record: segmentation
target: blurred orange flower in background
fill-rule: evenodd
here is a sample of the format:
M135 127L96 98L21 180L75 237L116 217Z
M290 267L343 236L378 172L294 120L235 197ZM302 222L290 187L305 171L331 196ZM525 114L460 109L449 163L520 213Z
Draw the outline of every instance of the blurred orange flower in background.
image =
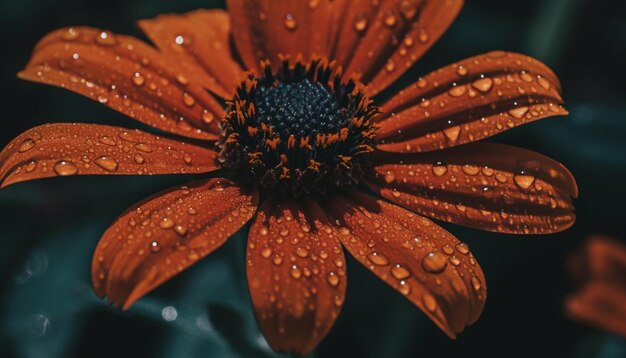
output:
M626 337L626 246L615 239L600 235L596 235L588 237L582 248L568 259L568 270L580 288L568 297L565 304L565 310L567 315L574 320L584 322L604 330Z
M200 10L180 15L164 15L138 23L156 47L134 38L88 27L65 28L48 34L37 45L28 66L18 75L24 79L54 85L78 92L166 134L92 124L49 124L31 129L14 139L0 154L0 186L46 177L81 175L211 174L219 178L203 179L156 194L124 212L104 234L93 256L92 279L96 294L125 309L159 285L214 251L250 220L246 268L252 301L261 330L274 350L309 353L330 330L344 302L347 280L343 248L422 310L451 338L480 317L486 297L485 276L466 245L424 216L483 230L517 234L550 233L564 230L574 223L572 199L578 195L575 180L563 165L538 153L505 145L474 142L535 120L568 113L562 106L559 80L549 68L533 58L514 53L493 52L460 61L433 72L387 98L382 92L402 76L442 35L462 8L462 1L346 1L230 0L225 10Z

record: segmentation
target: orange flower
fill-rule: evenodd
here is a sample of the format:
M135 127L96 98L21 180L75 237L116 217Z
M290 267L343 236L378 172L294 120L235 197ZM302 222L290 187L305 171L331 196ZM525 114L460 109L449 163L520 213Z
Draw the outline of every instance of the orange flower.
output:
M599 235L592 235L586 241L581 249L570 257L568 264L569 272L578 283L579 289L568 297L565 303L565 313L574 320L590 324L604 330L626 337L626 247L615 239Z
M344 301L347 280L343 247L365 266L425 312L452 339L480 316L486 297L485 276L466 245L420 214L478 229L510 233L548 233L567 229L574 221L572 198L578 194L574 178L562 165L542 155L519 148L476 141L541 118L565 114L556 75L539 61L516 53L492 52L461 61L430 73L388 99L381 93L419 59L447 29L462 7L462 0L347 1L229 0L227 10L200 10L181 15L165 15L138 23L157 48L131 37L86 27L64 28L42 38L21 78L63 87L85 95L171 136L102 125L79 124L50 124L28 130L10 143L0 155L0 186L45 177L94 174L142 175L216 172L221 179L206 179L164 191L130 208L105 232L93 255L92 278L96 293L125 308L167 280L215 250L250 220L246 267L252 301L260 327L274 350L302 353L310 352L330 329Z

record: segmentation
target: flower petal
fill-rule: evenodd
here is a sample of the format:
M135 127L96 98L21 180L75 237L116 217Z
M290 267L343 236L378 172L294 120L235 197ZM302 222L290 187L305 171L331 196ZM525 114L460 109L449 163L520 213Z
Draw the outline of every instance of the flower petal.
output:
M323 205L323 209L332 221L336 222L339 228L341 242L351 254L377 276L402 294L423 311L452 339L467 326L475 321L481 314L486 297L485 279L481 269L467 247L448 232L426 219L397 206L353 190L341 196L332 197Z
M567 299L565 307L566 314L574 320L585 322L604 330L626 337L626 293L623 289L601 282L593 282L588 284L581 290Z
M601 235L593 235L587 238L582 249L569 257L568 262L568 269L574 278L581 283L585 283L595 281L601 281L607 284L615 287L619 287L626 292L626 251L626 246L613 238Z
M108 296L109 301L126 309L142 296L212 252L220 246L234 233L253 217L258 205L258 195L255 191L245 190L224 179L212 179L208 181L196 182L186 186L169 189L143 201L132 207L119 217L103 235L94 253L92 264L92 282L97 295L101 297Z
M30 129L18 136L6 146L0 154L0 188L19 182L49 177L77 175L140 175L163 174L206 173L217 169L215 162L216 153L208 148L158 136L137 130L101 125L72 123L74 124L47 124Z
M230 98L243 75L243 71L236 61L230 45L230 17L226 11L219 9L200 9L183 14L163 14L153 19L141 20L138 25L156 45L165 56L174 59L178 62L188 78L194 78L207 89L224 98Z
M551 116L567 114L560 95L560 85L557 78L551 70L540 62L528 56L500 51L477 56L442 68L429 74L401 92L382 106L382 115L378 117L380 128L377 133L377 138L384 144L378 145L381 150L400 152L417 152L437 150L479 140L529 122Z
M80 93L128 116L155 128L189 137L203 139L216 139L219 130L216 118L220 118L223 113L222 105L203 89L196 78L187 78L176 62L168 59L146 44L134 38L86 27L77 27L57 30L45 36L37 45L28 66L18 74L20 78L61 87Z
M259 324L270 345L274 350L302 354L312 351L322 338L328 333L340 311L346 291L345 262L336 231L332 230L324 214L316 204L309 200L293 201L265 202L261 207L249 234L247 257L247 274L251 297Z
M490 143L473 143L463 146L441 151L416 155L412 154L381 153L374 159L375 165L368 179L370 187L376 192L392 201L423 215L461 225L491 231L513 233L549 233L564 230L573 224L575 217L571 198L577 196L578 190L573 175L561 164L540 154L520 148Z
M245 65L250 69L260 71L260 61L268 59L274 64L279 62L279 54L290 56L294 58L301 54L306 61L314 55L329 57L331 42L334 38L339 17L338 10L344 6L345 1L312 0L308 1L274 0L228 0L227 5L233 24L233 35L235 43Z
M359 45L352 48L348 45L340 45L341 51L350 51L352 55L346 71L348 75L357 72L361 74L363 82L367 84L370 96L378 93L397 79L417 61L442 35L452 23L460 11L463 5L463 0L382 0L376 10L361 13L350 11L348 16L353 16L352 21L348 20L353 32L359 32L359 26L366 26L356 41ZM338 53L340 59L342 54Z

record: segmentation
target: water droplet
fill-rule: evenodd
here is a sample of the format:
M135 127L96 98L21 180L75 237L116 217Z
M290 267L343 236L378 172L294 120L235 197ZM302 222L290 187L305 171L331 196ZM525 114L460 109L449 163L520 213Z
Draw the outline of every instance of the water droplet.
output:
M33 161L31 161L25 166L25 170L28 174L29 173L35 170L37 166L37 162Z
M107 171L112 172L117 171L118 167L118 163L114 158L107 156L102 156L95 159L94 162L96 164Z
M136 154L134 157L134 161L138 164L143 164L145 162L145 158L139 154Z
M460 64L457 68L457 73L459 76L463 76L467 75L469 71L468 70L467 68L461 65Z
M455 143L458 139L461 129L462 128L458 125L447 128L442 131L450 143Z
M29 138L22 142L18 148L18 151L21 153L26 152L30 150L34 147L35 147L36 143L33 139Z
M420 42L425 43L429 40L429 36L427 31L424 29L420 29L419 33L418 38Z
M296 266L298 265L292 265L290 272L290 274L293 278L298 279L302 276L302 271Z
M411 19L416 15L417 11L417 6L414 1L406 0L404 0L400 2L400 11L403 16L407 19Z
M437 309L437 302L435 298L430 294L428 293L424 293L423 297L422 295L422 300L425 307L428 311L433 312Z
M152 148L149 146L143 143L139 143L134 146L137 150L139 150L148 153L152 152Z
M389 264L389 260L383 255L379 253L375 252L371 253L367 255L368 260L372 262L374 264L380 266L384 266Z
M309 8L313 10L314 9L318 7L320 3L320 0L309 0L308 3Z
M296 250L296 254L300 257L302 258L306 258L309 254L309 252L306 248L302 247L298 247Z
M183 95L183 102L186 106L191 107L193 107L194 106L196 102L194 98L192 96L185 92Z
M520 188L524 189L528 189L534 182L536 177L529 175L521 174L517 174L513 176L514 183L515 182Z
M117 44L117 42L113 34L105 31L101 31L99 35L96 36L96 42L101 45L108 46L112 46Z
M292 14L288 14L285 16L284 23L284 24L287 30L292 31L296 30L297 24L296 20Z
M356 31L360 33L364 32L366 30L368 23L367 18L362 14L360 13L356 15L353 26Z
M181 85L185 85L189 84L189 80L184 75L180 74L176 76L176 78L177 82L181 84Z
M328 283L332 286L335 287L339 284L340 280L339 276L333 272L330 272L327 278Z
M493 85L493 81L492 79L488 77L484 77L477 80L472 83L472 87L483 93L487 92L491 89Z
M187 233L187 229L185 226L181 225L176 225L174 228L174 230L177 234L181 236L185 236Z
M440 177L444 175L447 171L447 166L440 163L435 164L437 165L433 165L432 170L432 171L435 176Z
M404 281L400 281L400 285L399 290L402 294L406 296L410 294L411 290L411 288L409 284L406 281L402 280Z
M393 27L397 23L397 19L394 13L390 10L385 14L383 21L384 23L387 27Z
M459 243L455 246L457 250L458 251L462 254L467 255L469 252L470 251L468 245L464 243Z
M459 97L466 93L467 88L463 85L457 85L455 84L448 92L449 95L453 97Z
M106 145L111 146L116 146L117 144L117 142L113 139L107 136L103 136L98 139L99 142Z
M74 175L78 173L78 168L72 162L66 161L60 161L55 164L54 163L53 169L57 175L62 176L69 176Z
M479 278L475 276L472 276L470 279L472 286L476 291L480 290L482 286L482 284Z
M385 70L388 72L393 72L395 69L395 65L393 61L392 60L388 60L385 66Z
M262 257L267 258L269 258L273 252L272 248L270 247L263 247L260 252Z
M474 176L480 173L480 167L469 165L463 165L461 169L462 169L463 173L468 174L466 175Z
M77 39L80 35L80 34L75 28L71 27L63 34L63 37L64 39L69 41Z
M215 116L211 113L207 111L204 111L201 117L202 117L202 119L205 123L209 124L213 122L215 118Z
M514 108L509 110L508 113L512 116L517 119L521 119L525 116L529 109L527 106L519 106L521 107Z
M173 227L174 225L174 221L167 217L163 217L161 221L159 222L159 226L163 229L168 229Z
M446 257L438 252L434 251L427 254L422 260L422 266L425 271L431 273L441 273L445 269L447 265L447 261Z
M551 86L551 83L543 77L542 76L538 76L537 78L537 82L538 82L540 86L546 90L549 90Z
M144 85L145 81L144 76L143 78L139 72L135 72L133 77L132 80L134 85L139 87L143 85Z
M445 254L450 255L454 253L454 250L450 245L446 244L442 246L442 250Z
M158 242L157 241L153 241L150 243L150 247L149 247L152 252L156 253L160 251L160 246Z
M410 271L406 268L402 266L399 263L391 268L391 273L396 279L400 280L404 280L410 277L411 275Z

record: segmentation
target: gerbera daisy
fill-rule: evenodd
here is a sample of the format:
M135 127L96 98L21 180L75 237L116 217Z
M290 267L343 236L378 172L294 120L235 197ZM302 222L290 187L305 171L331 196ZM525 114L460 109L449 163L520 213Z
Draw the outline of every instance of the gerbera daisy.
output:
M347 282L344 249L428 315L451 338L480 316L486 297L486 280L468 246L424 216L484 230L511 233L549 233L567 229L574 221L572 198L577 196L576 182L564 166L540 154L504 145L473 142L544 117L565 114L556 75L539 61L516 53L491 52L440 68L390 96L380 94L410 68L441 36L462 8L462 0L383 0L379 1L317 0L229 0L226 10L200 10L180 15L164 15L138 23L156 47L136 39L85 26L55 30L40 41L20 78L68 88L168 134L91 124L50 124L34 128L15 138L0 154L0 186L46 177L95 174L140 175L214 173L212 177L167 190L129 208L105 232L93 255L92 280L96 293L124 309L167 280L217 249L250 220L246 266L252 304L264 335L274 350L301 353L310 352L329 331L343 304Z

